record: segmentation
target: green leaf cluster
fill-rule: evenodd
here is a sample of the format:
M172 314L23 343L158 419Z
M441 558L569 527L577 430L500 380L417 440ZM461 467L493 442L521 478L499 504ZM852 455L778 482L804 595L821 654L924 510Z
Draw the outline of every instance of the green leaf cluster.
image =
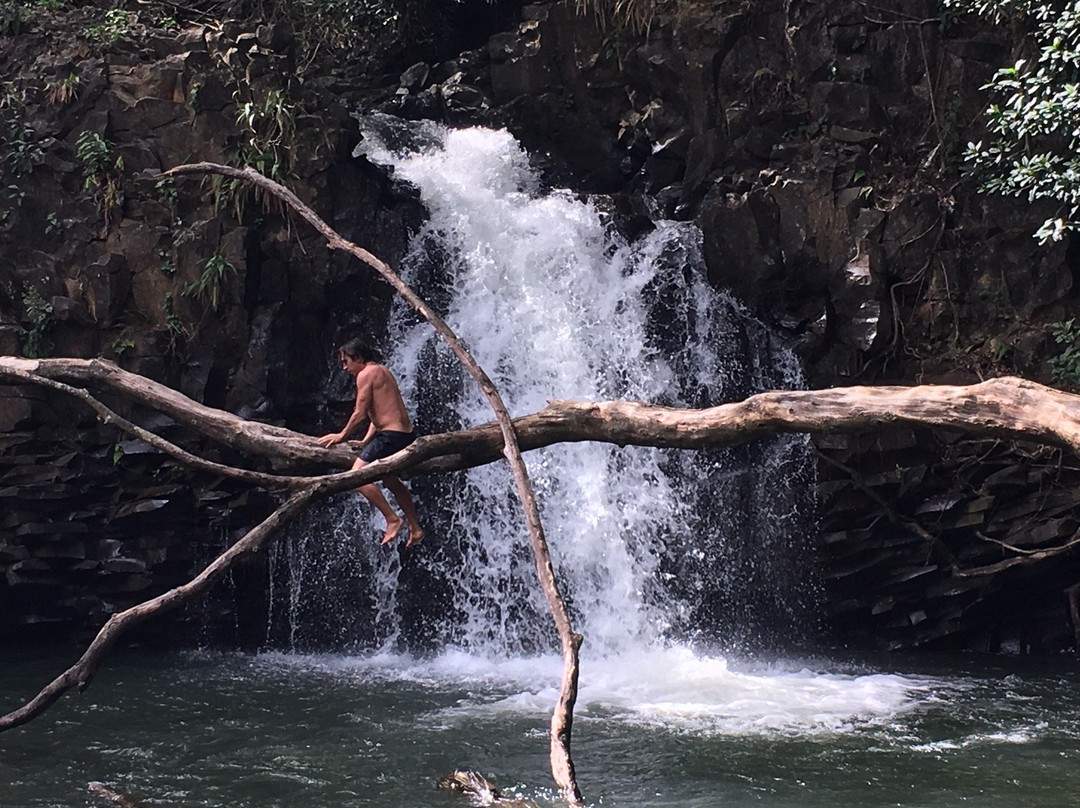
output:
M195 297L212 310L216 311L220 303L225 284L229 278L237 275L237 267L220 253L216 253L204 261L203 270L199 278L185 285L182 291L185 295Z
M253 168L266 176L279 182L287 182L291 175L295 135L296 106L285 90L271 89L260 95L244 100L242 90L233 93L237 108L236 120L241 133L239 142L230 159L233 165ZM248 195L254 193L263 201L269 201L257 190L253 192L249 184L241 180L216 176L211 179L216 210L221 211L231 208L237 219L242 220Z
M133 15L122 9L117 8L106 11L102 20L87 27L82 33L83 37L92 43L104 46L110 46L130 31L133 21Z
M28 358L41 358L48 355L47 333L52 323L53 306L47 302L36 289L28 288L23 295L22 301L26 316L30 323L30 329L26 332L23 342L23 354Z
M1053 380L1057 384L1075 390L1080 388L1080 327L1074 317L1066 321L1053 323L1051 327L1054 340L1061 348L1060 353L1050 359Z
M968 144L965 155L967 163L980 180L981 190L1037 201L1046 199L1057 203L1056 214L1045 221L1036 234L1042 243L1059 240L1068 232L1080 226L1080 2L1032 2L1028 0L942 0L947 13L975 13L995 23L1017 25L1026 29L1037 54L999 70L983 88L993 98L986 111L991 139Z
M122 156L113 157L112 152L115 145L93 130L85 130L78 136L76 144L76 155L83 167L84 177L83 191L93 192L99 208L105 215L107 220L113 208L119 207L122 200L121 175L124 168L124 162Z

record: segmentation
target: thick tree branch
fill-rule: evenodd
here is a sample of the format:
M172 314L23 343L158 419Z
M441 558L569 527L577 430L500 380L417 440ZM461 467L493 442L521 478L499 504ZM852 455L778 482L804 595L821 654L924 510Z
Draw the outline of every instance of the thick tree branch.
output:
M245 453L270 460L275 466L283 468L298 468L329 464L348 469L356 457L345 446L327 450L318 446L314 439L279 427L245 420L229 413L206 406L166 386L142 376L126 372L106 359L23 359L5 356L0 364L0 379L10 382L10 371L15 370L75 386L103 390L119 395L132 402L150 407L197 432Z
M1080 397L1016 377L1003 377L968 386L864 386L812 391L777 391L758 394L745 400L703 409L680 409L626 401L589 402L553 400L541 411L512 420L521 450L527 451L563 442L597 441L625 445L696 449L732 446L780 433L859 433L905 424L946 428L979 436L1018 439L1066 447L1080 455ZM107 388L115 392L136 391L138 403L170 415L200 435L223 442L245 428L248 451L281 467L301 456L305 464L349 468L355 455L345 449L320 449L311 436L247 421L232 414L201 405L177 392L127 372L106 360L62 359L34 360L0 356L0 382L29 383L41 378L77 380L89 388ZM382 472L407 475L463 469L491 463L503 457L502 433L499 425L490 423L455 432L422 437Z
M187 451L122 417L103 404L85 390L42 376L18 369L19 359L0 365L0 381L20 380L37 384L66 393L83 401L95 411L102 422L116 427L168 455L179 462L196 470L208 472L249 484L264 486L271 489L292 488L310 481L304 477L292 477L270 474L229 466L204 459Z

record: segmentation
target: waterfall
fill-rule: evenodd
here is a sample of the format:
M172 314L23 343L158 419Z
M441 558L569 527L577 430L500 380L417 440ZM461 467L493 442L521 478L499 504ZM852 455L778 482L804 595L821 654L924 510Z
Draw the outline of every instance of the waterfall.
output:
M646 235L629 243L619 235L603 200L582 200L568 191L545 191L519 144L506 131L444 128L365 116L359 152L417 189L429 215L401 267L405 279L442 314L495 382L514 417L537 411L550 399L629 399L673 406L710 406L769 389L801 386L798 363L784 339L705 282L699 232L692 224L661 221ZM812 620L813 588L807 573L811 551L813 469L805 438L786 435L732 450L680 451L586 443L557 445L525 455L561 586L591 655L617 655L672 642L712 647L759 646L772 638L791 640ZM379 548L376 521L359 497L345 495L331 508L310 516L280 552L278 564L288 568L289 592L276 598L274 622L293 644L345 648L450 648L504 658L550 650L555 645L553 624L540 591L519 503L505 463L411 482L428 538L417 549ZM385 345L385 361L397 377L420 432L435 432L493 421L486 399L432 330L403 304L395 304ZM306 612L332 613L319 627L304 629Z

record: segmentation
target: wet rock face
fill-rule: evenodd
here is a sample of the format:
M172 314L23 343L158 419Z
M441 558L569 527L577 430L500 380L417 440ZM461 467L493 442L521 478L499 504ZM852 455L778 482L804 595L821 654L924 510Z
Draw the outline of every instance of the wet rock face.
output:
M238 491L219 483L194 484L143 442L120 438L114 430L98 425L71 403L41 395L41 391L7 387L0 396L7 422L0 436L0 570L0 639L34 639L93 631L112 614L187 581L195 567L204 564L271 504L267 497ZM213 603L165 632L177 641L194 640L200 622L211 623L217 604ZM248 623L245 606L234 639L249 642L259 628Z
M963 440L956 434L900 429L875 436L819 438L818 444L830 460L821 470L821 545L826 567L829 621L849 642L892 649L918 647L963 648L996 653L1053 653L1072 650L1077 639L1067 611L1080 575L1080 564L1066 548L1074 540L1080 521L1075 505L1076 472L1056 448L1019 446L1005 442Z
M960 357L968 380L1002 369L999 352L981 350L991 330L1020 311L1046 318L1070 300L1072 275L1063 248L1041 251L1026 238L1041 214L1018 214L1016 203L1006 203L1010 220L988 221L986 203L958 178L959 152L985 103L977 89L1009 46L992 31L908 24L928 12L923 2L904 3L879 20L845 3L718 3L655 20L646 35L616 30L577 12L572 2L525 5L519 26L490 38L487 48L444 64L416 65L403 76L394 99L383 107L399 115L508 126L536 156L551 182L615 197L628 231L644 225L644 214L696 220L702 228L711 280L734 291L756 311L805 335L803 357L815 385L856 377L913 378L953 373ZM1027 375L1046 375L1039 363L1048 350L1041 321L1023 323ZM939 345L946 320L960 338L979 349L974 356L945 358ZM1033 260L1041 265L1036 284L1027 283ZM951 301L946 315L927 299ZM975 256L994 252L993 268ZM975 302L997 294L995 307Z
M115 42L101 43L87 33L103 13L86 9L35 16L18 36L0 38L0 67L6 83L0 106L0 188L0 352L108 358L215 406L317 432L325 419L328 355L342 332L362 322L376 334L389 293L366 275L358 276L318 240L248 194L206 181L166 181L158 172L188 161L232 162L260 146L274 169L344 234L366 243L379 231L384 254L393 258L405 239L388 204L377 224L371 216L386 180L347 157L356 137L349 111L321 84L299 92L288 84L294 61L293 39L280 27L233 24L163 32L133 11ZM113 612L186 580L233 535L260 520L272 503L205 479L186 479L158 455L95 423L83 407L41 390L0 389L0 637L92 629ZM189 629L215 612L214 606L186 617ZM289 149L275 153L268 141L287 136Z
M352 154L357 136L351 112L375 107L404 117L508 127L526 145L549 183L607 197L619 226L633 236L659 215L699 223L710 280L802 339L802 357L811 386L882 381L968 381L1009 371L1047 382L1054 346L1046 324L1071 317L1078 252L1066 244L1040 250L1031 235L1044 213L979 195L957 174L960 146L978 137L979 87L1010 51L999 32L911 24L937 14L924 1L906 0L871 18L857 2L718 2L655 19L647 33L608 26L564 2L455 4L440 42L417 36L395 65L351 63L346 55L297 76L296 42L287 27L251 22L163 31L137 14L109 45L85 35L101 14L86 8L41 17L0 46L0 128L0 274L0 352L108 357L212 405L316 434L340 423L350 395L326 360L335 344L356 333L378 337L387 316L389 288L251 195L198 180L162 182L156 172L183 162L259 157L340 232L395 264L423 213L413 193ZM79 408L38 390L0 389L0 499L0 632L42 625L93 625L121 604L176 583L229 532L253 521L269 503L218 490L212 481L174 478L157 456L115 451L124 440L90 422ZM830 614L841 633L899 645L977 637L1009 579L994 576L970 608L921 608L916 601L953 580L948 563L927 574L844 575L850 552L888 559L889 536L868 539L861 521L873 505L834 506L834 499L860 491L860 469L927 466L927 474L905 476L896 512L934 532L917 508L954 490L948 457L968 444L948 441L915 463L856 441L820 448L857 474L824 474ZM1023 543L1002 521L964 522L948 523L948 551L958 557L986 545L977 533ZM979 480L941 514L982 513ZM921 544L898 540L897 566L917 568ZM1069 514L1040 512L1033 519L1065 529ZM999 461L1001 473L1028 463L1020 453Z

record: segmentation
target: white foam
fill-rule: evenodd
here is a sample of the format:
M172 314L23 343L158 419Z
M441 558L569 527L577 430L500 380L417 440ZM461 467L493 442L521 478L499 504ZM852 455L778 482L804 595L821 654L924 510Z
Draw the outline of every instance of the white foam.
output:
M732 357L745 349L733 326L735 305L704 282L699 230L686 223L664 222L632 245L615 233L596 206L565 191L542 193L526 153L508 132L479 129L448 130L428 123L415 130L383 116L366 117L360 151L415 187L430 215L402 264L406 281L428 283L434 262L446 320L493 379L513 415L540 411L552 397L592 400L620 398L680 405L687 383L697 405L721 402L730 377L742 384L761 371ZM803 533L798 515L789 519L781 505L786 488L806 490L791 469L808 467L807 451L781 448L775 463L763 462L755 487L732 481L734 496L726 497L719 460L706 467L673 452L588 443L562 445L528 454L528 464L563 593L574 605L575 628L587 635L594 651L610 655L645 646L700 626L692 612L720 586L725 592L748 586L760 597L775 586L779 614L790 608L800 582L779 571L793 554L773 551L768 540ZM454 569L445 577L453 602L452 640L484 655L526 653L555 646L546 604L535 583L535 571L511 478L502 464L466 471L440 505L454 511L436 539L455 548ZM387 359L411 404L452 411L464 426L493 420L489 405L471 380L433 391L433 377L455 374L432 366L447 350L406 306L394 306ZM759 566L775 572L751 583L723 560L727 541L755 541ZM374 599L380 614L394 614L398 569L383 569L375 558ZM797 363L788 351L776 364L797 375ZM767 536L760 538L745 526L760 522ZM689 575L681 559L699 559ZM668 596L671 583L679 587L679 596ZM711 557L700 548L711 541Z
M746 670L733 669L724 657L699 655L681 646L595 659L583 657L575 717L649 725L698 734L823 733L845 732L862 725L887 722L931 697L932 680L889 674L852 675L781 666ZM264 664L365 681L398 681L440 690L453 689L470 693L453 706L431 712L429 721L441 725L519 715L549 715L556 701L562 661L554 655L490 659L459 651L450 651L427 661L387 653L356 657L267 654L260 658Z

